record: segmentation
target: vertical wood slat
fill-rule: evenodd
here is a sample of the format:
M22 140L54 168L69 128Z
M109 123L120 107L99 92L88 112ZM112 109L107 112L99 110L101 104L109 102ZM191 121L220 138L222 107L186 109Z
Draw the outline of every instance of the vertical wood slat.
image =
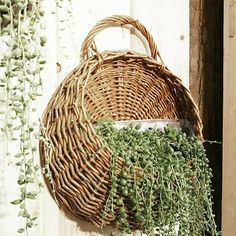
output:
M202 94L201 96L202 84L202 75L200 74L202 70L202 62L201 47L200 40L201 42L202 20L202 0L198 1L199 0L190 0L190 69L190 82L189 80L190 90L192 95L196 103L199 108L201 107L201 100Z
M234 33L236 25L234 20L236 15L236 1L231 1L227 0L225 3L225 8L224 17L225 21L224 26L224 126L223 124L224 129L223 138L224 142L223 147L223 180L222 217L222 231L224 236L230 236L235 235L236 229L236 161L236 130L235 126L236 122L236 95L235 91L236 87L236 69L235 65L236 55L236 37Z
M220 142L222 141L223 91L223 0L190 0L190 90L193 97L200 110L200 114L203 122L203 135L206 140L214 140ZM209 159L211 167L213 171L213 180L212 178L214 192L213 193L213 198L214 202L213 209L216 216L215 218L219 231L221 227L221 199L222 177L222 144L212 144L206 143L207 155Z

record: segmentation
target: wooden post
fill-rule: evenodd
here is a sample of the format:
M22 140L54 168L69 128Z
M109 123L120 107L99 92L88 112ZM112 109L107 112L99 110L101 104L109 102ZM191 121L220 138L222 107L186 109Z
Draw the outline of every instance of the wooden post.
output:
M190 0L190 90L193 97L199 108L204 127L203 132L204 138L207 140L215 140L221 142L222 138L222 125L223 81L223 0ZM213 195L214 199L214 211L216 215L216 222L219 229L221 228L221 209L222 161L222 145L218 144L206 144L207 154L210 161L210 165L213 170L213 185L214 191Z
M223 187L222 210L222 228L223 236L230 236L235 235L236 229L236 130L235 126L236 122L236 68L235 64L236 56L236 29L235 22L236 16L236 1L226 0L224 8L224 50L224 123L223 125L224 129L223 136L224 143L223 144Z

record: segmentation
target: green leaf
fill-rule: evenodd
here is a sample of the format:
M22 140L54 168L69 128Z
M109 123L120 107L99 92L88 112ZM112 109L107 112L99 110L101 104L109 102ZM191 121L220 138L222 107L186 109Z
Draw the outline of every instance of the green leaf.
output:
M31 228L33 226L33 222L32 221L28 221L30 222L27 222L27 227Z
M34 200L35 199L36 199L38 193L34 191L30 192L29 191L26 195L26 198Z
M31 148L30 144L26 144L25 146L24 144L23 150L27 150Z
M19 211L18 216L19 217L23 216L23 212L25 211Z
M21 126L16 126L18 127L14 127L14 130L20 130L21 128Z
M43 60L39 61L39 64L45 64L46 62L46 60Z
M21 203L22 201L22 199L18 199L16 200L15 200L11 202L10 203L14 205L17 205Z
M25 193L23 191L21 194L21 197L24 201L25 197Z
M21 185L25 184L25 180L24 179L20 179L16 182L20 185Z
M14 156L14 157L18 158L21 157L21 153L19 153Z
M17 166L21 166L23 163L21 160L20 162L16 162L15 165Z
M22 233L26 230L23 228L21 228L17 230L18 233Z
M47 38L43 36L41 37L40 38L40 42L41 46L44 46L46 44Z
M1 128L1 131L4 132L6 131L5 128Z
M35 171L39 170L40 168L38 164L37 163L34 167Z
M34 183L34 178L31 178L27 177L26 179L25 177L25 182L28 183Z
M3 13L7 13L9 11L8 7L4 5L0 5L0 12Z
M2 14L2 18L5 20L10 20L10 18L11 20L10 15L6 14ZM5 27L6 33L8 31L7 27L6 29Z

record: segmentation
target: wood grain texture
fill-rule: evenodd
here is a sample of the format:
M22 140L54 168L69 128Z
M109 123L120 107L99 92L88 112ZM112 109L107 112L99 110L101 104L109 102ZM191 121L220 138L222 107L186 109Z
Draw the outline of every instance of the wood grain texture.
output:
M204 128L203 129L203 135L206 140L215 140L221 143L222 139L222 131L223 83L223 0L213 1L215 0L191 0L190 3L190 90L196 103L199 107ZM213 192L214 202L214 211L216 215L216 222L220 230L221 222L221 200L222 172L222 145L218 144L206 144L207 154L209 158L211 166L213 170L213 187L215 191Z
M236 151L236 131L235 127L236 117L236 95L235 91L236 85L236 69L235 65L236 55L236 38L233 33L236 26L234 20L236 13L236 1L225 1L225 8L224 17L225 21L224 26L224 90L224 129L223 138L224 142L223 149L223 182L222 223L222 230L224 236L230 236L235 235L236 229L236 200L235 202L236 196L236 168L236 157L235 159Z
M201 38L202 22L202 0L198 1L192 0L190 2L190 69L190 82L189 80L190 88L191 92L194 99L200 109L201 101L202 77L199 73L200 73L202 69L201 46L200 42Z

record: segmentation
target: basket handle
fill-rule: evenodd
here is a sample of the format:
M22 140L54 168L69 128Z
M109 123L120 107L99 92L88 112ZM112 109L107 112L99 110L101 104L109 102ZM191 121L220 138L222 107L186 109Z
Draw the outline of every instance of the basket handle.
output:
M81 54L81 59L85 59L89 58L89 54L90 50L94 51L95 53L99 54L97 50L96 46L94 42L94 39L97 34L104 29L110 27L124 27L129 29L130 31L132 26L136 29L134 32L137 37L144 43L142 38L141 35L144 36L148 43L150 49L150 53L152 58L157 59L157 55L158 56L162 65L164 65L164 63L162 59L152 36L142 24L137 20L135 20L128 16L122 15L113 15L115 16L108 17L98 22L90 31L84 41L82 45ZM138 33L139 31L141 34L140 36Z

